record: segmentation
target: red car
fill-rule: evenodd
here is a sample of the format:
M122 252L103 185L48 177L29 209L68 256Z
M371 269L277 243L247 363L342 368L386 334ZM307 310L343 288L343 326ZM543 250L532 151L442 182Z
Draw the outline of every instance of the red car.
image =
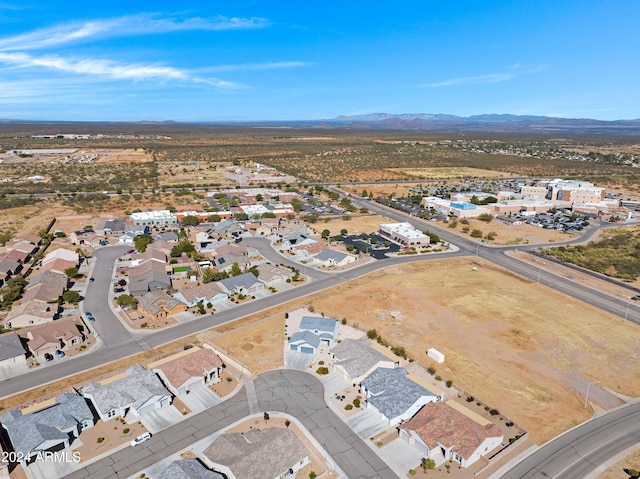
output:
M131 249L127 251L127 255L128 254L134 253L135 250L133 249Z

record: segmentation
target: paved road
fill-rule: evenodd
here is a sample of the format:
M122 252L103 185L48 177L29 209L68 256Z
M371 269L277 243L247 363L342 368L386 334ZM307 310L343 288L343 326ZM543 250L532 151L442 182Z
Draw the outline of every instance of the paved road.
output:
M278 411L296 417L325 449L350 479L399 479L366 443L352 432L325 403L323 385L317 378L305 372L289 370L278 370L263 373L254 380L260 411ZM72 479L126 478L180 450L249 415L249 408L244 387L238 394L227 400L154 435L152 439L134 448L128 447L113 454L66 477Z
M501 479L541 479L545 478L564 479L579 479L619 452L631 446L640 442L640 402L616 410L587 422L548 443L503 475Z

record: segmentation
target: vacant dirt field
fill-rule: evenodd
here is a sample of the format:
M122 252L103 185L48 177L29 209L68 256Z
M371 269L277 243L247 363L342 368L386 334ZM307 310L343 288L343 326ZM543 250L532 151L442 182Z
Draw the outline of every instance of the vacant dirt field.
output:
M284 360L284 313L276 313L262 320L213 337L209 341L216 347L220 347L223 351L255 374L270 370L283 364Z
M428 366L436 366L439 374L494 407L529 431L534 442L541 443L592 416L591 408L583 409L584 393L589 381L595 381L589 398L601 401L605 408L619 403L599 386L631 396L640 396L640 331L633 325L532 282L487 265L475 269L470 259L432 261L426 264L405 265L362 278L310 300L317 310L331 316L348 318L350 324L356 323L360 329L376 328L391 344L404 346L413 358ZM445 363L440 365L430 362L423 351L434 346L446 355Z
M326 222L322 220L312 226L316 231L320 232L325 229L328 229L331 233L331 235L338 235L342 229L346 229L348 234L369 233L378 231L380 223L381 224L394 222L391 219L378 215L353 215L350 220L334 219Z
M462 223L461 219L447 224L438 223L439 226L446 227L450 231L455 232L472 240L480 242L482 238L491 232L496 233L495 239L489 242L489 244L498 245L538 244L566 241L576 238L576 234L564 233L554 230L532 226L525 223L520 225L508 225L495 219L488 223L474 218L467 219L469 224ZM470 234L475 229L482 231L482 237L476 238L471 237ZM456 228L450 228L451 224L456 224ZM468 229L467 233L463 233L464 228Z
M497 171L463 167L435 167L433 168L389 168L388 170L401 173L408 176L418 178L425 180L443 180L469 178L488 178L505 177L514 176L511 174Z

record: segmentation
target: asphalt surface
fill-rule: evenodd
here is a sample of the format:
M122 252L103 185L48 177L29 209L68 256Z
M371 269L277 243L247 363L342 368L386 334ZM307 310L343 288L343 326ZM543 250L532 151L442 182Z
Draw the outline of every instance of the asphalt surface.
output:
M285 413L298 418L350 479L398 479L397 475L326 405L324 398L324 387L318 379L305 372L290 370L277 370L261 374L255 380L255 387L261 411ZM249 407L244 386L240 392L227 400L156 434L149 440L135 447L127 447L65 477L69 479L89 479L126 478L216 432L249 415Z
M591 420L571 430L548 443L529 456L503 475L501 479L541 479L545 478L564 479L580 479L598 466L624 449L640 442L640 402L610 412L603 416Z

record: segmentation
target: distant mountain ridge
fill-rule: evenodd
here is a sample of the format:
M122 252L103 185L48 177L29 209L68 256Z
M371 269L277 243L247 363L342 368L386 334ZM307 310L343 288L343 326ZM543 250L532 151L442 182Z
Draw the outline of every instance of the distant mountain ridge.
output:
M584 118L578 119L531 115L493 114L482 114L465 117L446 114L431 114L417 113L401 114L373 113L362 115L342 115L330 120L325 120L325 124L346 128L361 129L419 130L430 131L475 131L498 132L549 133L555 132L631 134L640 134L640 119L607 121Z

